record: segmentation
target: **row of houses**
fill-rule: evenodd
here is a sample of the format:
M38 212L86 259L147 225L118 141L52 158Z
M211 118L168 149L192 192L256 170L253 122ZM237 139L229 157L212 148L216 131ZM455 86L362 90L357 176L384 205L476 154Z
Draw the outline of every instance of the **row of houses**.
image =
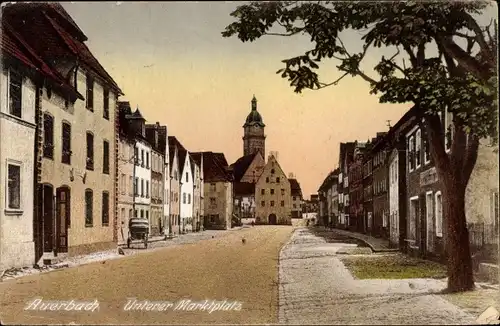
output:
M60 3L8 3L2 9L0 104L0 181L4 188L0 192L0 269L49 263L55 259L109 249L126 242L128 235L128 221L133 217L149 219L150 236L173 236L186 232L194 232L209 228L226 230L238 222L249 208L260 223L288 224L294 204L300 209L301 194L298 182L290 183L275 158L265 161L263 122L256 108L256 98L252 102L252 110L245 124L245 156L230 166L223 153L190 151L160 123L148 123L137 106L134 111L128 101L119 100L124 93L85 44L87 37ZM292 189L298 198L291 197Z
M422 121L417 119L416 108L411 108L398 122L387 131L377 133L375 137L365 142L352 141L340 144L338 167L331 171L323 181L318 191L320 199L319 212L321 224L387 239L391 246L409 253L438 260L444 259L445 217L443 213L443 198L441 186L430 153L430 145L427 141ZM499 220L498 205L498 157L492 142L488 139L483 139L480 144L477 162L467 187L466 200L466 214L473 251L498 243L497 233ZM445 131L451 124L451 114L443 112L439 114ZM446 150L451 151L451 138L449 134L443 140Z

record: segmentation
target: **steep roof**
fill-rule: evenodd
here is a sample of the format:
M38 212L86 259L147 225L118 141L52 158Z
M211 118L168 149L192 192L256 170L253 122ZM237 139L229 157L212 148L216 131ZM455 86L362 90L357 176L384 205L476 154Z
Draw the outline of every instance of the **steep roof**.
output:
M302 198L302 193L301 188L299 182L294 178L290 178L292 179L288 179L290 183L291 189L291 195L294 196L301 196Z
M318 192L325 191L334 184L337 180L339 172L339 169L337 168L329 173L322 183L318 190Z
M168 137L169 143L171 145L176 147L178 152L178 157L179 169L182 175L184 173L184 169L186 157L188 154L187 150L184 147L177 139L175 136L170 136Z
M9 4L3 7L3 11L2 20L7 20L13 27L34 50L47 62L57 62L58 59L69 59L74 60L78 59L91 70L101 78L119 94L123 96L123 93L114 80L106 71L84 43L86 37L62 6L58 6L51 3L42 2L38 3L22 3L18 2L13 4Z
M234 178L235 181L239 182L246 172L251 164L258 153L254 153L244 156L240 157L237 161L232 164L231 164L230 168L232 169Z
M255 195L255 185L254 183L240 182L234 182L233 184L234 194L238 196L246 196Z
M209 152L200 152L192 153L193 159L197 162L201 162L201 157L203 154L203 166L204 182L212 182L225 181L229 182L233 180L232 173L228 170L228 166L227 161L223 153L216 153L208 151Z

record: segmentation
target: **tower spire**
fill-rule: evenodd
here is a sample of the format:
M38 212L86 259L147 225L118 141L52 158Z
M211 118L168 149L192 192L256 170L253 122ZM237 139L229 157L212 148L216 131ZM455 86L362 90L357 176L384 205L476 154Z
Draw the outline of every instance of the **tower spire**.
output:
M257 100L255 96L255 95L254 93L251 103L252 101L252 110L257 110Z

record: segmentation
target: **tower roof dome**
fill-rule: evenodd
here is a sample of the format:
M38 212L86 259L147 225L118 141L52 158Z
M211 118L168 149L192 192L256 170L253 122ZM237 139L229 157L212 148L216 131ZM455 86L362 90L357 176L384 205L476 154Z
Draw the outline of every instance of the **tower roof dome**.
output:
M257 125L265 128L265 123L264 125L262 117L260 114L257 110L257 101L254 94L252 101L251 100L252 105L252 109L251 111L248 115L245 122L244 127L248 126Z

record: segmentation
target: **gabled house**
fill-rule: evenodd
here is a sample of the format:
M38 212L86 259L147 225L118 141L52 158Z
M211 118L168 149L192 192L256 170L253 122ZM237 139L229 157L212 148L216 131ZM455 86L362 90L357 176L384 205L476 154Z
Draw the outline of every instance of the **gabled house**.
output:
M163 155L163 192L162 190L163 196L163 228L162 233L167 236L170 234L172 222L170 218L171 196L171 182L170 151L168 141L168 131L167 126L160 126L159 131L159 148Z
M233 184L234 193L233 202L234 208L234 213L239 219L244 218L255 218L255 184L260 176L266 163L260 151L255 152L255 153L241 157L229 167L233 174L234 186Z
M196 232L201 231L203 227L204 223L204 209L205 211L204 202L204 169L204 157L203 152L198 152L190 154L193 159L195 164L194 166L195 168L194 174L195 178L194 185L194 191L193 214L195 218L193 226Z
M389 196L388 194L389 190L388 167L389 150L387 146L386 132L379 132L374 140L370 150L370 155L372 158L372 163L373 171L372 175L373 197L373 218L372 223L369 227L372 235L389 239L390 237L390 219Z
M117 161L118 193L117 191L118 201L118 244L122 245L127 243L128 234L129 230L128 225L130 219L134 217L134 198L135 156L135 136L132 127L126 117L132 114L130 102L118 102L119 112L118 111L119 139Z
M291 225L291 187L287 177L277 160L275 155L271 154L255 186L255 199L257 204L256 211L256 223L261 224L269 224L274 225L278 224L287 225Z
M338 192L337 188L338 182L338 169L333 170L335 171L331 171L323 181L318 190L319 204L319 214L318 225L325 226L331 226L339 224L337 220L338 214ZM337 197L334 200L333 196Z
M152 147L146 137L145 120L138 108L130 115L126 116L130 123L132 128L135 140L134 156L135 160L134 175L134 216L138 218L143 218L149 220L150 234L151 232L151 215L150 211L151 207L151 159Z
M363 161L363 209L364 213L363 228L363 233L368 234L372 233L373 217L373 160L370 152L375 138L371 138L373 139L367 141L367 155L364 156Z
M349 142L345 143L340 143L339 162L338 190L339 196L339 217L340 221L339 226L341 228L348 228L349 224L349 176L348 178L349 170L349 166L353 159L355 144L354 142Z
M175 136L169 136L169 143L171 143L177 147L179 169L180 191L180 209L179 213L180 217L180 230L184 233L192 230L193 208L193 194L194 186L193 175L191 166L192 164L190 156L188 152L183 145L179 142Z
M160 135L160 125L158 121L154 124L145 124L146 138L151 146L151 224L151 235L154 236L163 235L165 227L164 214L163 210L164 208L163 202L164 190L164 164L165 146Z
M292 203L292 208L291 215L292 213L292 218L302 218L302 210L303 198L301 188L299 182L295 178L292 173L288 180L289 180L291 189Z
M181 233L180 203L181 186L180 179L181 175L180 171L179 158L179 152L177 142L172 136L168 136L169 163L170 171L169 175L170 179L170 191L169 220L169 236L177 235Z
M349 221L348 228L353 231L362 232L364 228L363 221L364 223L363 198L363 175L362 173L364 157L366 153L365 149L367 144L356 141L352 160L348 168L349 194Z
M199 154L203 156L204 196L204 229L222 229L226 230L231 228L231 224L233 211L233 176L229 168L225 157L223 153L204 152Z
M80 254L114 247L118 239L116 220L117 212L117 199L116 188L118 184L116 156L118 137L116 100L122 93L114 80L100 64L85 44L88 39L59 3L15 3L2 7L2 27L9 25L23 48L36 63L41 71L50 72L51 76L47 81L56 78L61 80L54 83L40 81L39 88L34 97L37 103L35 123L39 132L36 144L34 178L38 183L34 195L37 209L35 213L34 230L36 262L41 263L59 256ZM83 139L84 150L75 150L75 140Z

